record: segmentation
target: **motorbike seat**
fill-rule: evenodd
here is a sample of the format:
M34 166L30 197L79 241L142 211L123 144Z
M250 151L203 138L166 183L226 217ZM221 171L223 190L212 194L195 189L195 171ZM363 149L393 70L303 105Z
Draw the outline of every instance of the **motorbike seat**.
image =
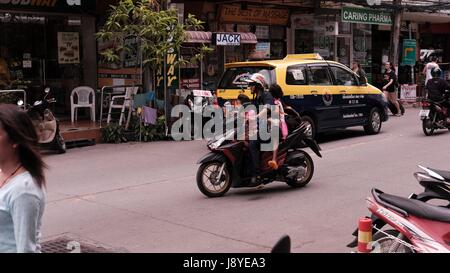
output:
M428 204L424 202L417 200L410 199L393 195L383 193L378 196L381 200L401 209L414 216L426 219L431 220L442 222L450 223L450 210L447 208L440 207Z
M446 171L433 169L429 168L432 171L442 176L445 180L450 181L450 171Z

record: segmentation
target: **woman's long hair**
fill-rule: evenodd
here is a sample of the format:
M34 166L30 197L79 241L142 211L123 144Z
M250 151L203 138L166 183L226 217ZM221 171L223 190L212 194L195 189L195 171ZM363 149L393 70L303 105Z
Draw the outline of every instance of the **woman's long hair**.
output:
M44 170L47 166L42 159L38 146L38 137L32 122L25 111L19 109L16 105L10 104L0 104L0 124L8 135L9 140L13 143L18 145L18 153L20 162L25 169L29 172L41 188L45 186L45 177Z

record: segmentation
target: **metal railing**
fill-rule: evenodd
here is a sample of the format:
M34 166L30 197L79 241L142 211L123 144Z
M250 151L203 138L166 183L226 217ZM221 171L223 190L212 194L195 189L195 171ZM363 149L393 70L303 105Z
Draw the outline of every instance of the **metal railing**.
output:
M23 95L23 105L19 107L24 108L25 108L27 104L26 101L27 96L26 95L26 91L23 89L11 89L9 90L0 90L0 94L7 93L22 93Z
M100 101L101 102L100 107L100 119L99 117L100 123L100 128L102 128L103 117L104 113L103 114L104 102L104 97L105 91L109 90L112 92L107 92L110 96L115 95L125 94L126 92L126 88L131 87L138 87L142 88L142 85L115 85L113 86L104 86L101 88L100 95L101 96ZM122 89L124 90L117 91L117 89Z

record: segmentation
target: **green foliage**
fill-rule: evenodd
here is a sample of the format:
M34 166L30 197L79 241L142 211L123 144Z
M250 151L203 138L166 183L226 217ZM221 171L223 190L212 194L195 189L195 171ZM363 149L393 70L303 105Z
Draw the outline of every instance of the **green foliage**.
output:
M166 136L165 131L165 120L164 116L162 116L157 120L157 124L153 125L149 124L137 123L135 127L136 139L139 140L139 139L143 142L159 141L163 140L167 140L170 138Z
M165 120L164 116L159 117L155 125L140 123L138 115L133 115L129 125L132 129L132 134L134 134L134 139L137 141L147 142L168 140L171 138L165 135ZM116 144L129 141L129 136L130 132L124 130L123 126L116 124L110 124L102 129L102 135L104 143L116 143Z
M178 23L178 18L177 11L173 9L165 10L160 10L156 0L121 0L117 6L112 6L107 21L103 27L97 34L97 39L114 44L114 48L104 50L101 54L105 60L111 63L117 63L121 61L120 54L134 51L133 45L126 45L123 40L128 37L137 37L139 42L138 50L142 55L143 65L155 68L164 60L164 57L174 49L180 49L186 40L186 30L199 30L203 29L203 22L195 18L195 16L190 14L183 23ZM196 48L196 54L189 62L194 62L202 58L204 54L213 51L204 44L201 48ZM175 63L177 65L187 60L182 60Z
M115 143L117 144L122 142L123 140L123 127L118 124L112 123L102 128L102 132L103 142L106 143Z

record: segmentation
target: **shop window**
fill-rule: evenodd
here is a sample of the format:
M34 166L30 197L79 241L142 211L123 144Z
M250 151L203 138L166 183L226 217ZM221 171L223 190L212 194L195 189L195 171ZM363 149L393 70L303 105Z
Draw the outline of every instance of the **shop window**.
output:
M332 85L332 81L328 71L328 68L325 66L313 66L309 68L308 76L307 76L310 81L310 85L326 85L324 86Z
M285 37L286 31L284 27L278 26L271 26L270 29L270 38L274 40L281 40L285 39Z
M289 85L307 85L307 78L306 67L304 66L291 66L287 68L286 79L286 84Z
M273 68L261 67L239 67L237 68L233 68L227 69L223 76L218 88L221 89L235 89L248 88L248 83L244 80L248 78L253 74L258 73L264 75L269 85L275 83L275 73Z
M335 81L335 85L348 86L355 86L359 85L356 83L358 83L355 76L350 72L342 68L335 66L331 66L330 69Z

